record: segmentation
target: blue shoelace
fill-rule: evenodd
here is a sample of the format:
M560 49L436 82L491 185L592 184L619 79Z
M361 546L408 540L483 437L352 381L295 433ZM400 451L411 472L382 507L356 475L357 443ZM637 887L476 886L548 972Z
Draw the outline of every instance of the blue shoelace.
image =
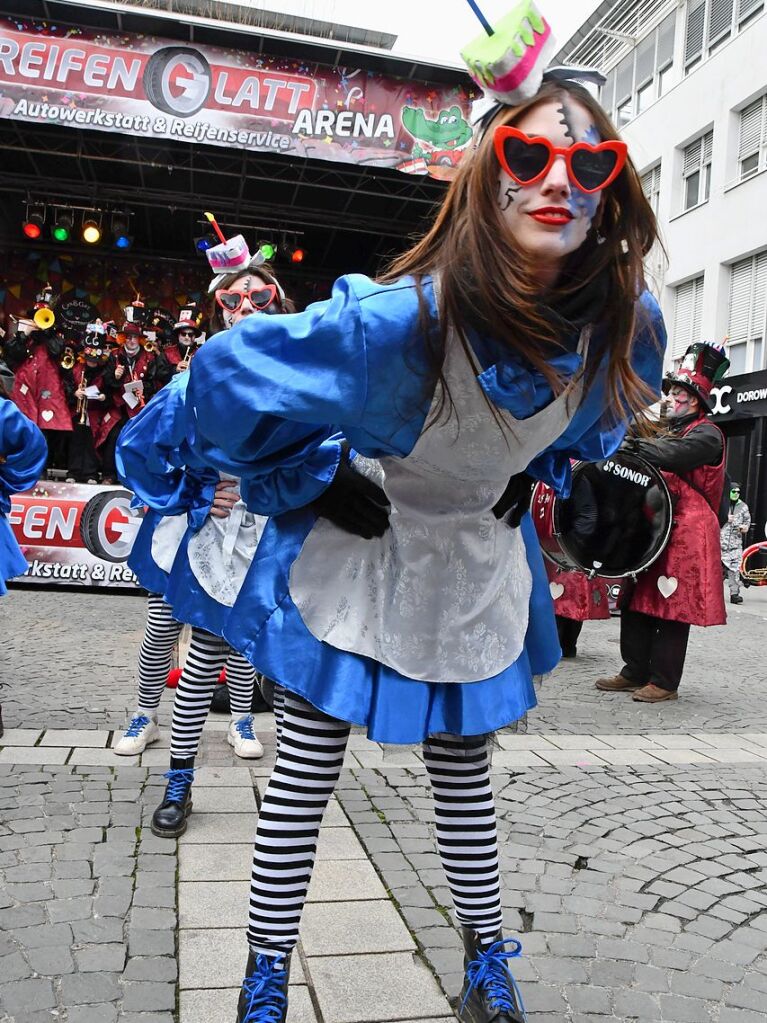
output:
M253 729L253 718L251 714L238 720L235 724L235 729L243 739L254 740L255 736Z
M182 802L189 788L193 782L195 770L193 767L186 769L171 769L164 776L169 782L166 793L166 800L169 802Z
M246 1011L241 1023L279 1023L287 1003L286 984L286 971L276 971L275 966L281 957L274 958L261 954L257 956L254 972L243 980L243 991L246 1001Z
M127 729L124 734L124 737L137 737L146 726L150 723L150 719L144 715L135 715L132 719Z
M527 1019L520 991L506 963L510 959L521 956L522 945L517 939L510 938L497 941L485 950L478 952L477 958L469 963L466 969L469 986L461 1006L461 1012L474 988L483 988L492 1007L504 1012L520 1013L523 1021ZM507 944L512 946L511 951L504 948Z

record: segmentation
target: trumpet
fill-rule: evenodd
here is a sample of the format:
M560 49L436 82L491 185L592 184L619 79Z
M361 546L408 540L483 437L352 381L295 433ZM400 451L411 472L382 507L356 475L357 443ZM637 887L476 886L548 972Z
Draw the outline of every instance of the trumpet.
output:
M74 367L75 361L75 357L73 349L67 345L64 350L60 362L61 367L65 370L70 370Z
M33 318L34 324L41 330L46 330L51 328L55 322L55 314L49 307L43 307L35 311Z
M150 354L157 354L159 349L155 341L151 340L147 340L144 345L144 351Z

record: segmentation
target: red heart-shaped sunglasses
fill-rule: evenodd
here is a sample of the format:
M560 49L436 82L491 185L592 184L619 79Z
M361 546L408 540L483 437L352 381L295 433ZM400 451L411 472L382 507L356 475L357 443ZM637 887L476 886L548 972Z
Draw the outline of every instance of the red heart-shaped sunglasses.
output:
M238 289L218 289L215 293L216 300L221 307L230 312L235 312L240 309L246 296L254 309L261 310L265 309L274 302L277 294L277 287L272 284L264 284L246 291Z
M605 188L612 183L624 167L628 152L626 142L611 140L594 145L584 142L578 142L569 147L556 147L546 137L530 136L511 126L502 125L495 128L493 140L495 153L501 166L511 178L521 185L530 185L544 177L548 173L557 155L564 158L569 179L583 192L592 193Z

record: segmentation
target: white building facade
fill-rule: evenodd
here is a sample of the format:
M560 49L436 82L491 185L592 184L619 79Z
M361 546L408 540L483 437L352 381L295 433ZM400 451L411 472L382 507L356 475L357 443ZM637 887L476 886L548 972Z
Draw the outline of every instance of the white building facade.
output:
M729 338L730 375L749 373L767 368L766 324L767 314L767 13L762 0L616 0L603 4L584 27L561 51L557 59L596 65L609 77L601 100L622 131L659 220L668 256L667 266L652 257L649 262L669 332L669 360L678 359L692 340Z

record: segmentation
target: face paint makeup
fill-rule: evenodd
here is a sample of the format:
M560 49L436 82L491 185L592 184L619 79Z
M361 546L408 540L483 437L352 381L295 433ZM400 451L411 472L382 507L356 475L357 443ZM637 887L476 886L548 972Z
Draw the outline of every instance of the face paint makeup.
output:
M243 292L242 302L237 310L230 310L220 305L222 319L227 329L235 325L246 317L256 313L274 314L281 312L277 300L264 309L255 308L248 296L251 291L268 288L268 283L256 274L246 273L232 282L226 290Z
M589 233L600 206L602 191L586 192L570 178L565 156L556 153L542 176L528 184L520 184L501 166L499 173L499 206L506 226L516 243L527 252L535 267L535 272L543 284L553 284L566 257L581 246ZM542 103L527 112L513 127L526 136L545 139L555 148L568 150L577 143L599 145L601 141L588 109L574 99L562 102L555 100ZM590 167L586 158L582 174L587 175ZM536 168L531 164L531 174Z
M669 397L671 401L671 405L668 414L670 418L682 418L691 413L697 409L697 401L686 388L676 385L672 385L669 390Z

